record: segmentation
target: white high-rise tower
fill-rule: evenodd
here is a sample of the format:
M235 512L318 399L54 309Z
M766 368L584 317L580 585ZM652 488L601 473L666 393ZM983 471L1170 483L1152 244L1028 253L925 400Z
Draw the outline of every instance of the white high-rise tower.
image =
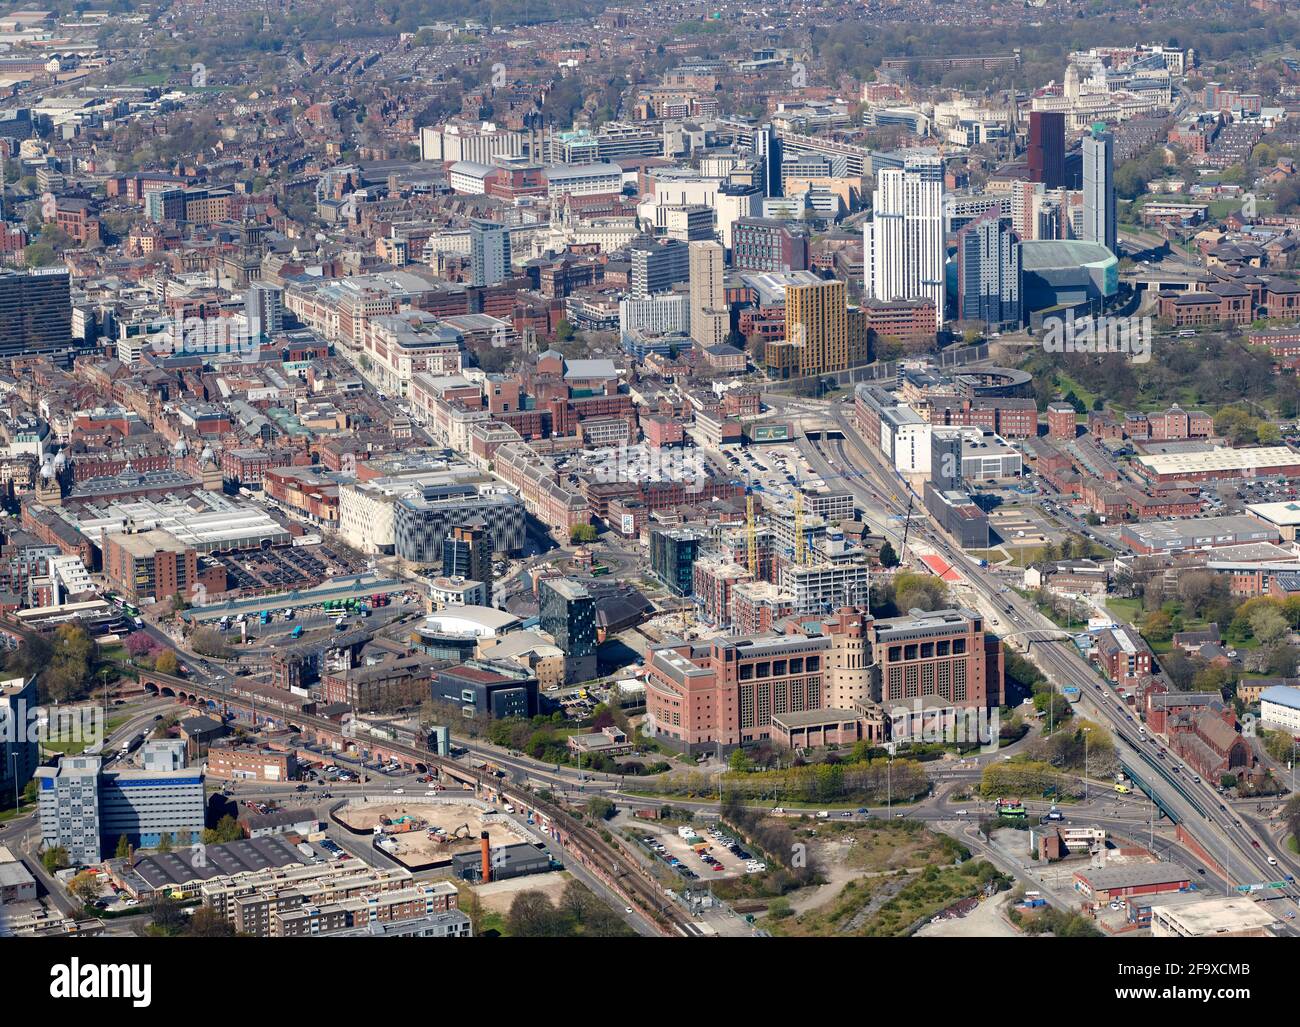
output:
M945 300L944 183L942 158L936 154L922 153L907 157L903 169L890 168L879 171L873 199L873 218L864 228L864 285L866 294L879 300L930 299L936 307L937 325L945 322Z

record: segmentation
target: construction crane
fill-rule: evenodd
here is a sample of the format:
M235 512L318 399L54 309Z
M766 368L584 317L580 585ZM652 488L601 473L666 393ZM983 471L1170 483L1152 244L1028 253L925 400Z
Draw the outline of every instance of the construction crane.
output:
M746 486L746 535L748 566L749 573L754 581L758 581L758 572L757 549L753 489Z

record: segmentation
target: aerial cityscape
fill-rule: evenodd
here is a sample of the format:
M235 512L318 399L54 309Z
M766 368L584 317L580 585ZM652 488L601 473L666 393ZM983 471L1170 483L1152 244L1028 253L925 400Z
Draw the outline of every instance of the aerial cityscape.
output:
M1300 929L1300 89L1300 6L1289 0L1098 0L675 2L278 0L67 1L0 11L0 937L105 940L76 950L130 962L145 938L288 938L1077 938L1297 938ZM75 964L48 986L53 997L103 997L110 978Z

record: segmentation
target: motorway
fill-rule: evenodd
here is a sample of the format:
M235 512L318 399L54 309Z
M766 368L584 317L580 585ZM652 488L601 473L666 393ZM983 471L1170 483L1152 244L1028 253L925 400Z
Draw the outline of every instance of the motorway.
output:
M1102 681L1071 642L1039 641L1030 646L1028 654L1057 689L1071 685L1080 688L1088 717L1108 727L1114 738L1119 758L1127 766L1143 770L1162 801L1211 856L1223 863L1234 883L1249 884L1276 881L1297 869L1296 857L1251 816L1227 806L1207 782L1177 781L1151 755L1152 744L1144 741L1131 714L1121 710L1118 700L1095 701L1108 690L1094 688ZM807 449L819 469L834 478L841 469L843 486L852 491L887 536L892 536L901 553L901 529L890 524L889 517L906 517L909 486L860 436L842 405L828 403L826 413L842 431L844 440L809 441ZM961 573L981 609L993 624L999 614L1016 628L1036 630L1057 628L1013 590L1003 591L995 573L972 562L931 524L916 496L908 541L940 556ZM1288 901L1285 908L1295 911L1299 894L1293 882L1285 891ZM1278 866L1268 865L1269 856L1277 860ZM1289 933L1300 934L1288 921Z

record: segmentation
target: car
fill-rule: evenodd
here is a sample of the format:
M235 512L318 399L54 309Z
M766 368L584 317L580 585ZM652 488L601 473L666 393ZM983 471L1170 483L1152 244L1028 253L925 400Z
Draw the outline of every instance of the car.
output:
M629 906L625 908L625 913L630 914L634 913L633 912L633 908Z
M1270 856L1267 861L1269 865L1274 867L1278 866L1278 860L1274 857Z
M899 819L904 818L906 814L899 812L901 813L894 814L894 818Z
M1287 911L1285 914L1285 919L1292 920L1296 919L1296 913L1293 911Z
M1251 841L1252 847L1256 848L1260 848L1260 844L1258 840L1252 839ZM1271 857L1269 862L1272 862Z
M965 809L961 809L956 811L956 816L969 816L969 811Z
M393 794L398 795L404 794L404 788L398 788L393 790Z
M1207 873L1206 872L1204 868L1199 868L1198 866L1197 871L1199 875L1204 875Z

